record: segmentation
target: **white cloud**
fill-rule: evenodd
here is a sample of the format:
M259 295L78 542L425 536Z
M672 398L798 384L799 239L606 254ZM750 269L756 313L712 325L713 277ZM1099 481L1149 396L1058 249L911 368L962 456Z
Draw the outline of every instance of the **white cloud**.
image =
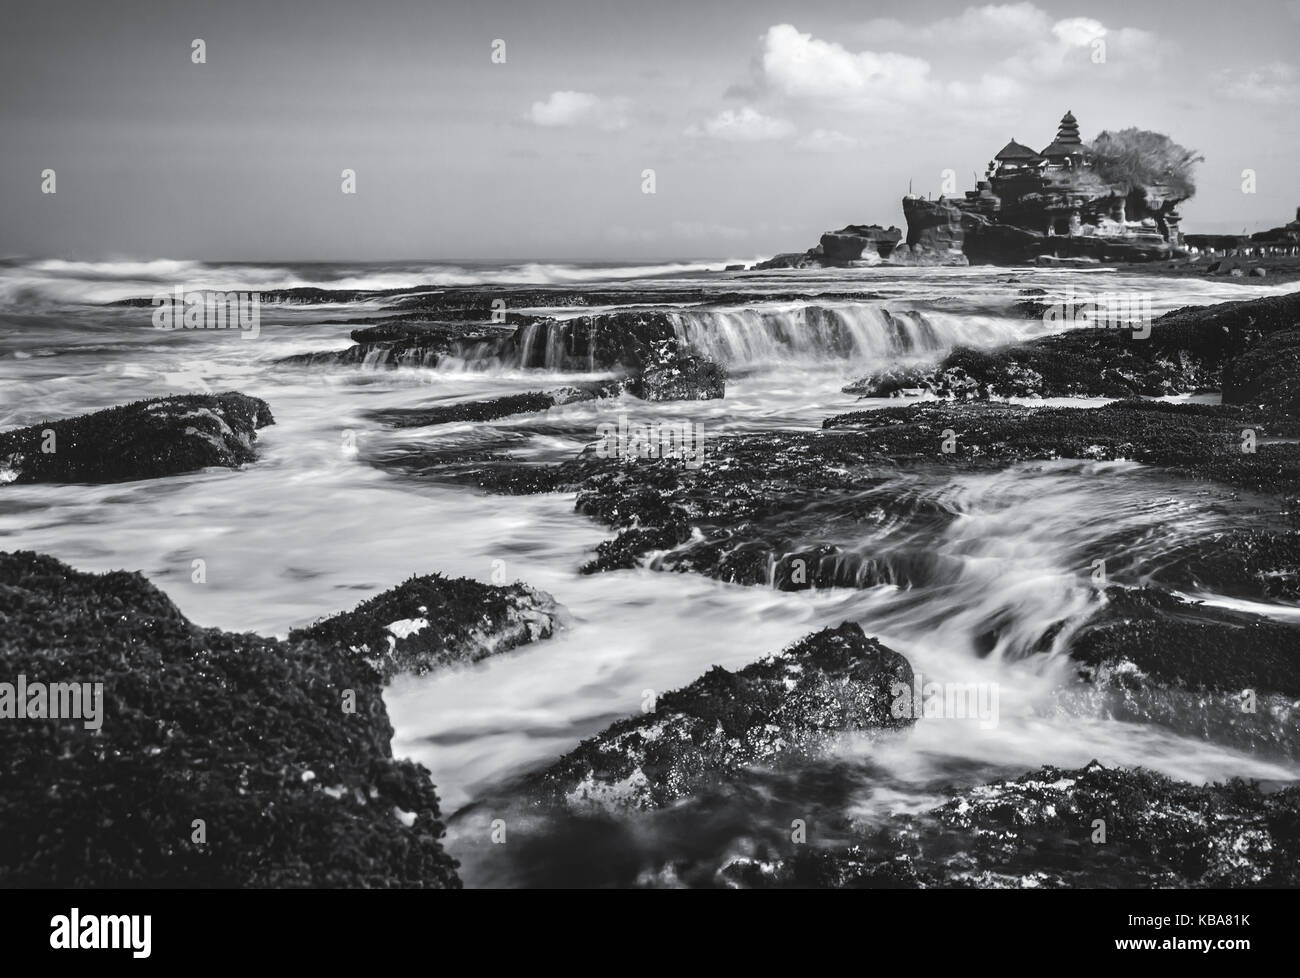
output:
M932 77L930 63L921 58L894 52L850 51L838 43L816 39L788 24L771 26L765 36L761 63L764 80L769 91L788 98L808 98L849 104L863 108L899 106L958 104L988 105L1017 98L1023 90L1019 82L1006 76L984 75L972 82L942 82Z
M891 52L879 53L871 51L852 53L838 43L816 39L789 24L771 26L765 37L761 62L765 79L778 93L791 97L838 98L873 95L914 101L927 95L933 84L929 76L930 66L925 60Z
M707 121L701 126L692 126L685 131L692 136L706 136L722 140L748 142L781 139L793 134L796 128L790 121L765 115L750 106L746 106L737 110L727 109Z
M893 18L882 18L869 21L857 32L866 42L878 44L902 44L940 41L986 45L995 44L1017 45L1028 39L1045 35L1051 27L1051 16L1028 1L1014 4L994 4L968 8L959 15L940 19L929 24L908 24Z
M1300 79L1295 68L1282 62L1273 62L1250 69L1225 69L1215 73L1214 80L1219 91L1232 98L1272 105L1300 102Z
M1109 77L1115 77L1137 69L1147 69L1163 57L1168 46L1158 36L1135 27L1110 27L1092 17L1068 17L1058 20L1030 2L969 7L955 17L945 17L930 23L907 23L889 18L867 22L858 33L868 43L927 49L961 47L995 51L1003 58L997 72L1011 77L1043 81L1104 64L1110 68Z
M627 113L630 103L628 99L619 97L605 98L593 94L568 90L552 92L547 100L533 103L529 117L534 124L545 127L592 127L608 131L623 129L628 126Z
M1133 28L1110 29L1100 22L1090 18L1078 17L1061 20L1052 25L1049 35L1037 38L1031 46L1005 61L1003 67L1007 72L1033 78L1054 78L1081 71L1108 66L1122 69L1154 64L1158 59L1160 46L1155 35Z
M797 149L805 152L820 153L835 153L849 151L857 148L860 144L860 140L839 131L818 128L806 135L795 144Z

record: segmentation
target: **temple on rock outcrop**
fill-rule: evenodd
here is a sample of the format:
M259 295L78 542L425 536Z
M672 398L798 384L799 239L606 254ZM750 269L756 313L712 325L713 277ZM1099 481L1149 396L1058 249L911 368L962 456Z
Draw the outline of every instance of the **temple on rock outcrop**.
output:
M976 188L960 197L930 201L908 194L903 203L909 226L907 245L914 256L928 254L939 263L959 263L956 252L975 262L1021 261L1041 255L1106 260L1145 260L1170 256L1184 248L1176 206L1191 194L1184 186L1135 182L1126 176L1108 178L1098 171L1096 151L1082 141L1078 119L1068 110L1060 121L1055 137L1040 152L1012 138L994 157ZM1158 134L1141 134L1162 140Z
M1066 260L1079 263L1147 261L1187 254L1176 207L1195 192L1190 171L1201 158L1159 133L1134 129L1102 134L1090 145L1082 140L1078 119L1068 110L1061 119L1055 136L1040 152L1012 138L995 156L974 189L958 197L927 198L909 193L902 200L907 226L905 239L897 228L855 224L824 234L819 245L804 252L784 253L752 267L759 269L841 267L886 263L893 265L935 265L1050 263Z
M1055 139L1038 153L1013 139L990 161L985 177L963 200L953 201L962 210L980 213L993 220L1050 235L1156 237L1175 247L1181 245L1178 215L1167 194L1150 187L1130 191L1105 182L1092 171L1092 155L1081 139L1078 121L1069 110L1061 119Z

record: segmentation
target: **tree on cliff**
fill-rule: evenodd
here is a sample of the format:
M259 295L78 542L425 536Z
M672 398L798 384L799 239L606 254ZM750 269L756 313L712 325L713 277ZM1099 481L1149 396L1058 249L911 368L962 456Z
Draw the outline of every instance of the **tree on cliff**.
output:
M1093 172L1105 182L1121 185L1126 192L1156 184L1165 184L1177 197L1188 198L1195 193L1193 171L1195 164L1204 160L1203 156L1176 143L1167 136L1153 131L1129 128L1115 132L1103 131L1091 145Z

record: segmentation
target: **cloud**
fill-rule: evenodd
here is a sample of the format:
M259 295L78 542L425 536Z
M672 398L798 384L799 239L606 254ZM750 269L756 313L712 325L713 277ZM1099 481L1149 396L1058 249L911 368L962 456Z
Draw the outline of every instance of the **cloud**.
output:
M552 92L546 101L534 102L528 116L535 125L546 127L587 127L610 131L623 129L628 126L627 113L631 103L628 99L619 97L605 98L589 93L565 90Z
M884 99L892 98L911 102L921 100L931 94L934 84L930 77L930 64L923 59L891 52L879 53L871 51L852 53L838 43L816 39L789 24L770 26L765 36L761 63L764 79L773 90L784 96L800 98L837 99L872 96Z
M1021 83L1009 77L985 74L970 82L942 82L932 77L930 63L921 58L894 52L851 52L838 43L817 39L788 24L771 26L765 36L761 65L766 88L772 93L789 98L805 98L846 104L861 108L881 108L924 105L932 108L944 105L987 105L1015 100L1024 92Z
M1032 3L974 6L958 15L914 26L890 18L868 22L862 34L870 39L871 49L854 51L837 42L813 37L790 24L771 25L761 40L763 50L757 61L760 91L776 98L821 100L824 104L870 110L904 107L993 109L1014 104L1045 81L1086 77L1089 82L1121 77L1134 69L1148 70L1162 59L1168 47L1153 33L1129 27L1113 28L1089 17L1055 19ZM955 44L985 50L1000 44L1014 52L993 62L997 67L974 76L940 79L924 56L893 49L899 46L943 51L945 64L971 64L970 54L957 59L946 57Z
M748 105L737 110L727 109L708 120L701 126L690 126L685 133L691 136L703 136L730 141L749 142L782 139L795 133L795 126L788 120L767 116Z
M1164 53L1164 46L1155 34L1135 28L1112 29L1092 18L1077 17L1062 20L1052 24L1049 35L1039 38L1026 50L1006 60L1003 67L1009 73L1032 78L1056 78L1104 65L1120 74L1127 69L1150 68L1160 61Z
M957 16L943 18L928 24L907 24L897 19L881 18L868 21L856 33L869 43L882 44L929 43L934 41L959 42L983 45L994 44L1019 45L1022 41L1045 35L1051 27L1051 16L1031 3L1023 3L970 7Z
M955 46L1013 50L1000 69L1021 76L1057 75L1091 64L1095 41L1104 41L1107 61L1147 65L1162 54L1165 47L1155 34L1135 28L1112 28L1093 18L1073 17L1057 20L1031 2L970 7L960 14L924 24L907 24L894 18L869 21L856 33L869 43L932 47L940 42L946 49Z
M795 144L795 148L803 152L820 153L835 153L849 151L860 147L860 140L839 131L818 128L806 135Z
M1300 79L1295 68L1282 62L1273 62L1250 69L1224 69L1214 75L1215 87L1223 94L1234 99L1272 105L1300 102Z

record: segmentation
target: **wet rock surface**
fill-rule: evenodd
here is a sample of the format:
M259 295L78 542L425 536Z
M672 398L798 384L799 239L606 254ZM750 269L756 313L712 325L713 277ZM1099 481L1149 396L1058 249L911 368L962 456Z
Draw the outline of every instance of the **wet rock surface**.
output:
M489 585L472 580L435 574L412 578L348 611L290 633L290 641L314 641L342 646L367 659L387 679L400 672L423 674L456 664L464 665L552 636L561 625L563 611L550 595L519 583L501 586Z
M1126 589L1111 588L1106 606L1072 638L1070 655L1084 666L1089 677L1105 671L1107 680L1138 686L1150 682L1208 691L1236 693L1246 690L1300 698L1300 627L1254 615L1201 605L1152 588Z
M627 389L642 399L659 401L719 398L725 396L725 372L721 365L681 348L672 319L661 311L609 313L560 319L533 316L522 317L518 326L433 322L390 321L352 331L354 346L343 350L295 355L279 361L290 365L343 365L435 367L449 358L490 362L521 369L594 372L607 371L617 374L627 383L586 384L576 389L594 396L614 396ZM516 396L520 407L511 411L509 398L493 399L501 413L486 405L462 414L451 408L448 420L484 420L569 402L563 398L544 404L545 391Z
M846 387L846 391L874 397L891 396L903 388L914 388L956 400L1016 397L1098 396L1110 397L1153 396L1223 390L1226 403L1259 402L1292 409L1295 374L1295 327L1300 321L1300 292L1288 295L1172 311L1149 324L1150 335L1142 339L1143 325L1125 321L1114 325L1080 328L991 351L957 348L932 368L916 368L899 377L886 373L869 376ZM1061 315L1085 316L1074 303L1061 308ZM1026 314L1036 314L1038 300L1026 300Z
M256 431L274 423L269 407L260 399L233 392L214 395L192 394L144 400L78 417L49 421L0 434L0 483L111 483L176 475L210 467L236 468L256 460Z
M618 396L627 386L626 381L617 380L559 387L543 391L534 391L483 400L465 401L425 408L393 409L372 412L371 417L378 422L398 428L422 427L457 422L493 420L520 414L543 412L555 407L605 397Z
M1050 767L960 792L943 805L922 816L897 816L885 825L858 829L851 845L785 847L784 852L764 847L723 867L716 876L717 885L747 887L915 888L919 887L1042 888L1103 886L1121 888L1294 886L1300 879L1300 787L1270 793L1240 781L1198 787L1143 770L1108 768L1094 762L1083 769L1066 770Z
M11 717L0 722L0 885L15 887L459 887L456 864L443 849L438 797L424 767L394 758L380 675L363 658L335 641L278 640L196 627L156 588L135 573L82 574L50 557L21 552L0 554L0 658L8 682L23 674L28 683L103 683L99 729L86 729L83 721Z
M506 343L515 331L515 327L399 319L353 330L351 336L355 345L343 349L299 354L284 358L279 363L292 366L334 366L361 365L386 368L409 367L434 367L446 358L462 356L485 347L494 347Z
M717 666L689 685L659 697L644 716L619 721L528 781L524 794L579 808L644 809L661 807L712 785L746 767L814 754L844 732L902 727L912 721L896 719L890 711L895 683L910 687L913 673L905 658L865 635L859 625L847 622L836 628L827 628L734 673Z

